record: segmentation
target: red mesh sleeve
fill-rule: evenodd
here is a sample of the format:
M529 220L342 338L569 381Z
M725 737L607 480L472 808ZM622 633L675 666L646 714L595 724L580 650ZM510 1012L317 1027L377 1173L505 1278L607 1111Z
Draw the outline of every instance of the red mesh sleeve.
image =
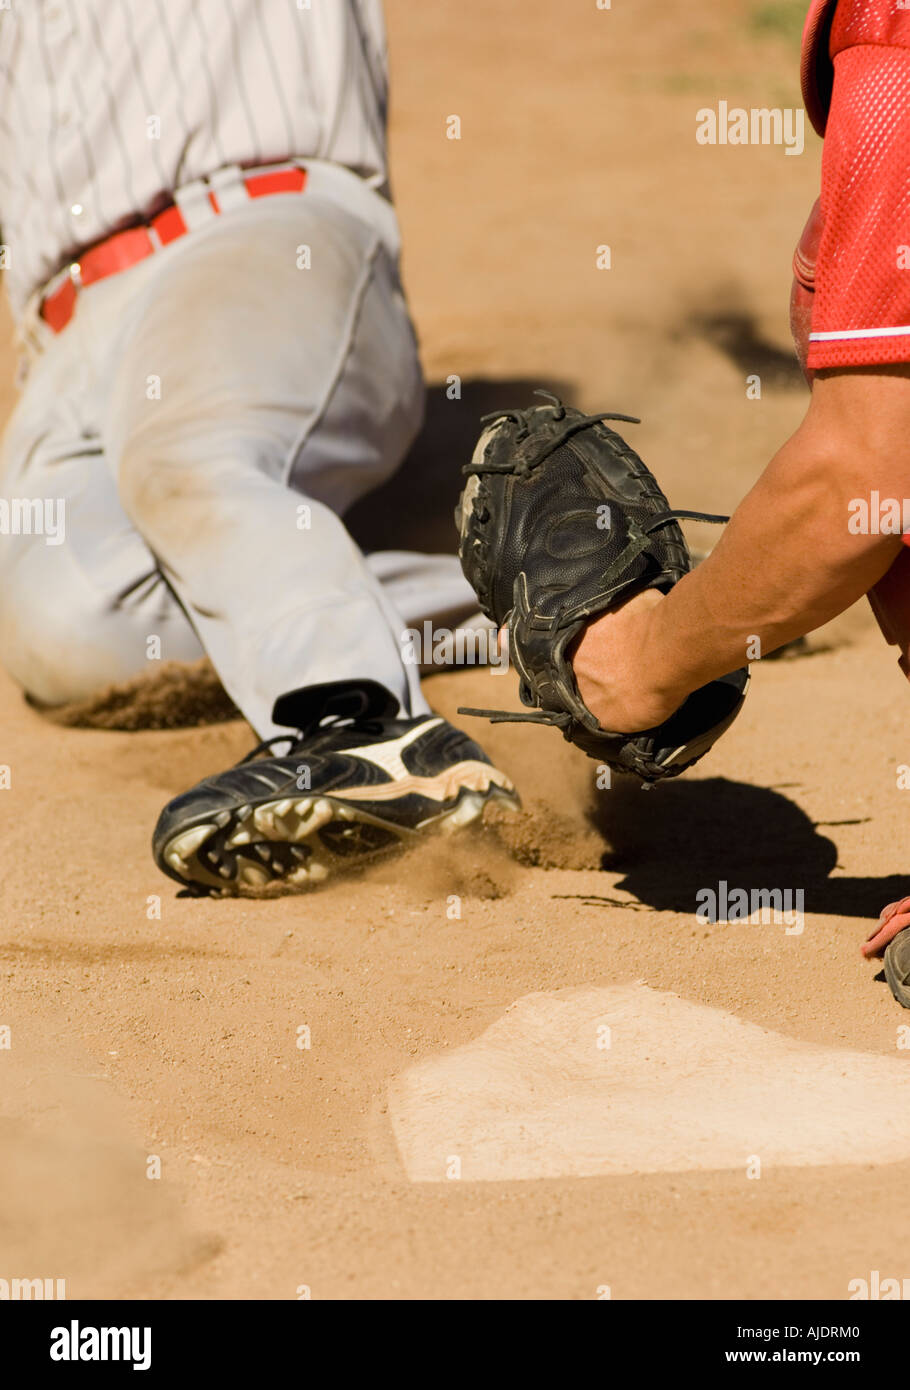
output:
M815 288L808 361L810 369L910 361L910 48L872 42L842 49L835 57L835 77L823 156L821 206L823 226L815 272Z

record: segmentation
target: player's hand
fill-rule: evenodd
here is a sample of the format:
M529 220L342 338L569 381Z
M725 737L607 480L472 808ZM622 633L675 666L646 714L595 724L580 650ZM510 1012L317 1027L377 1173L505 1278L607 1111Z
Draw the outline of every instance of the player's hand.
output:
M610 611L590 620L571 649L572 669L581 698L603 728L631 733L660 725L678 709L690 692L684 688L659 687L656 676L662 669L651 648L649 618L654 609L665 602L665 595L652 588L633 596Z
M888 905L882 910L878 924L861 949L863 955L869 958L883 954L886 947L900 931L910 926L910 896Z

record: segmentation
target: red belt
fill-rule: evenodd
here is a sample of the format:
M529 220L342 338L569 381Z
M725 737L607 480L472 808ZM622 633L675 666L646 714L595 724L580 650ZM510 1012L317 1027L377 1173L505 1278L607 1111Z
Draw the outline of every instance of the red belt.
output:
M74 315L78 290L125 270L189 231L179 206L175 202L145 225L120 232L84 252L70 268L68 277L42 300L40 315L55 333L61 333ZM242 181L249 197L254 198L281 193L302 192L306 183L306 170L293 167L245 176ZM221 212L216 193L210 189L208 199L215 215Z

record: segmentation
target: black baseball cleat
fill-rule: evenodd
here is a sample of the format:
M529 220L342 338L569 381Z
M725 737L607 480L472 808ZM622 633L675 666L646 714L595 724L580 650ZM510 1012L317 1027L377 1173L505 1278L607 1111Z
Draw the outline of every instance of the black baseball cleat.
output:
M172 800L162 811L153 836L153 855L163 872L196 894L229 894L281 882L303 889L434 831L450 832L480 819L487 804L497 800L516 809L520 804L511 780L493 766L476 742L437 715L397 718L397 701L381 684L364 680L313 685L278 698L273 709L274 722L298 731L265 740L237 765L208 779ZM273 756L273 744L288 743L286 756Z

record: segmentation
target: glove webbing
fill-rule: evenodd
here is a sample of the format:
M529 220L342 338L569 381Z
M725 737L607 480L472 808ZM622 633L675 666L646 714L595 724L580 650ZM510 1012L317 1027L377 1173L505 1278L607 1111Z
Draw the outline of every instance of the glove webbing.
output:
M541 463L576 434L606 420L637 424L641 423L640 418L618 413L599 413L581 417L565 426L557 435L547 441L536 456L531 459L506 459L498 463L491 462L471 463L462 466L462 472L466 475L485 473L515 473L523 476ZM532 412L512 411L481 417L481 424L490 419L510 418L524 428L516 437L516 443L528 435L526 419ZM534 392L541 395L549 393Z

